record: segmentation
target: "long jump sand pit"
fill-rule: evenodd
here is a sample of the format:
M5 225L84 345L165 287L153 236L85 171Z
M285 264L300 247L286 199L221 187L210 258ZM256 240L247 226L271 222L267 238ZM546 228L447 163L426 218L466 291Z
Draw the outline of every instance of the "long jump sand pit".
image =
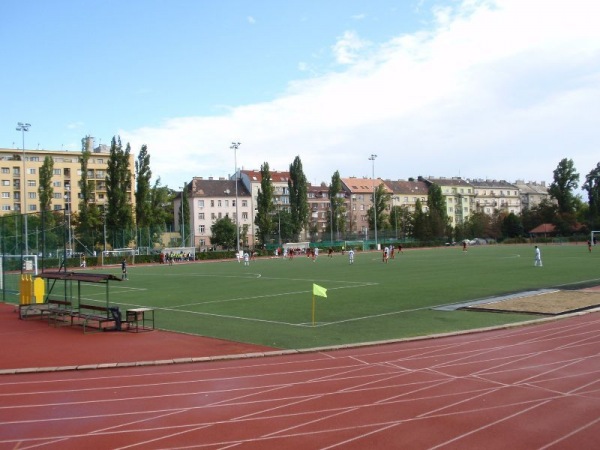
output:
M487 303L468 306L462 309L488 311L529 313L547 315L555 315L599 307L600 305L600 288L591 288L583 290L560 290L540 292L534 295L530 295L519 297L515 297Z

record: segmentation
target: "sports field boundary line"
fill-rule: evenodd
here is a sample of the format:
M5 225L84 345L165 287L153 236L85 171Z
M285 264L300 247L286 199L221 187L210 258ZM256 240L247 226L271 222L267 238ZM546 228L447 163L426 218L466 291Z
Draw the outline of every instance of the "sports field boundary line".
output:
M49 367L39 367L8 369L0 369L0 375L11 375L29 373L39 373L104 369L119 368L157 366L180 364L201 363L218 361L250 359L265 357L271 357L322 352L387 345L408 342L424 341L442 338L524 327L566 319L600 311L600 307L579 311L558 316L546 317L520 322L487 327L421 336L384 340L299 349L288 349L263 352L254 352L242 354L235 354L200 357L189 357L148 361L137 361L118 363L106 363ZM180 333L199 337L203 337L187 333ZM157 329L157 331L171 331L167 330Z

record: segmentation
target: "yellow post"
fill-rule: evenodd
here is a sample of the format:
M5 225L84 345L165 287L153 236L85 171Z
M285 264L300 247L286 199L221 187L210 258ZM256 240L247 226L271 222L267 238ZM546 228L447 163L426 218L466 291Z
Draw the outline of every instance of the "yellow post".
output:
M315 323L315 296L313 293L312 300L312 324L314 327Z
M38 277L33 280L33 298L35 299L35 303L42 303L44 302L45 290L45 286L44 281L42 278Z
M31 283L27 274L21 276L19 295L19 303L22 305L29 305L31 302Z

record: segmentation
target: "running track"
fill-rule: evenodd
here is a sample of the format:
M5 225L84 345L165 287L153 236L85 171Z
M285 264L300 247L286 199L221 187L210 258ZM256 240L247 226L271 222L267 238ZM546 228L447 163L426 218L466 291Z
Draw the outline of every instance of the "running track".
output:
M496 449L598 449L600 429L600 314L595 312L535 325L448 337L341 350L201 363L5 375L0 377L0 449L196 448L201 449L313 449L430 448L453 449L477 448Z

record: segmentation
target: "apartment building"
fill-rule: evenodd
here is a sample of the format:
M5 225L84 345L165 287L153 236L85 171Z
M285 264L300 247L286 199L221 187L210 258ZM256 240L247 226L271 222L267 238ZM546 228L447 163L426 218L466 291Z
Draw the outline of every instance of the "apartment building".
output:
M250 193L251 199L252 216L251 233L254 238L258 235L257 228L253 221L256 214L258 193L261 187L262 177L260 170L240 170L230 178L232 179L239 178L245 187ZM285 210L289 211L289 191L288 182L290 178L290 173L285 171L270 171L271 179L274 191L273 198L276 210ZM306 239L306 229L303 239Z
M347 194L349 201L347 205L347 232L359 234L366 236L370 232L367 212L373 205L373 200L374 190L383 183L386 192L391 195L393 192L385 183L382 179L362 178L350 177L352 178L341 178L343 189Z
M0 148L0 214L33 213L40 211L39 192L39 172L47 155L51 157L54 163L52 180L53 196L51 203L51 210L77 210L81 194L80 184L81 178L81 152L46 150L21 150ZM101 145L93 150L89 160L87 177L93 188L92 201L102 206L106 203L106 175L110 153L110 147ZM135 205L134 189L135 185L134 156L130 155L129 163L132 177L132 189L128 192L132 205ZM90 139L88 144L92 149L94 141Z
M544 200L550 200L550 196L545 181L540 182L532 181L525 182L524 180L516 180L513 184L518 188L520 197L521 210L530 209L534 208Z
M428 185L423 181L385 180L385 183L392 192L391 203L392 208L396 206L405 208L411 213L415 211L415 206L418 199L421 203L423 211L427 212Z
M473 211L482 212L488 215L494 214L497 210L518 215L521 213L521 200L519 188L513 184L509 183L504 180L472 179L467 181L473 186L476 195L471 199L473 203L471 206Z
M246 226L245 242L239 242L242 247L254 242L252 230L253 215L249 192L240 180L237 180L237 197L236 193L236 180L228 180L224 178L214 179L210 177L206 179L199 177L194 177L192 181L186 185L186 192L189 205L191 230L179 230L181 210L181 194L175 199L174 206L176 229L183 232L187 236L193 236L193 245L201 250L205 250L211 247L211 227L216 220L228 217L236 224L236 210L239 217L240 236L243 240L243 227ZM191 245L188 240L187 245Z
M429 184L435 184L439 186L446 201L447 211L451 227L465 223L469 218L471 214L475 196L474 187L466 181L459 177L444 178L444 177L437 178L429 177L425 178L419 177L419 181L424 181Z

